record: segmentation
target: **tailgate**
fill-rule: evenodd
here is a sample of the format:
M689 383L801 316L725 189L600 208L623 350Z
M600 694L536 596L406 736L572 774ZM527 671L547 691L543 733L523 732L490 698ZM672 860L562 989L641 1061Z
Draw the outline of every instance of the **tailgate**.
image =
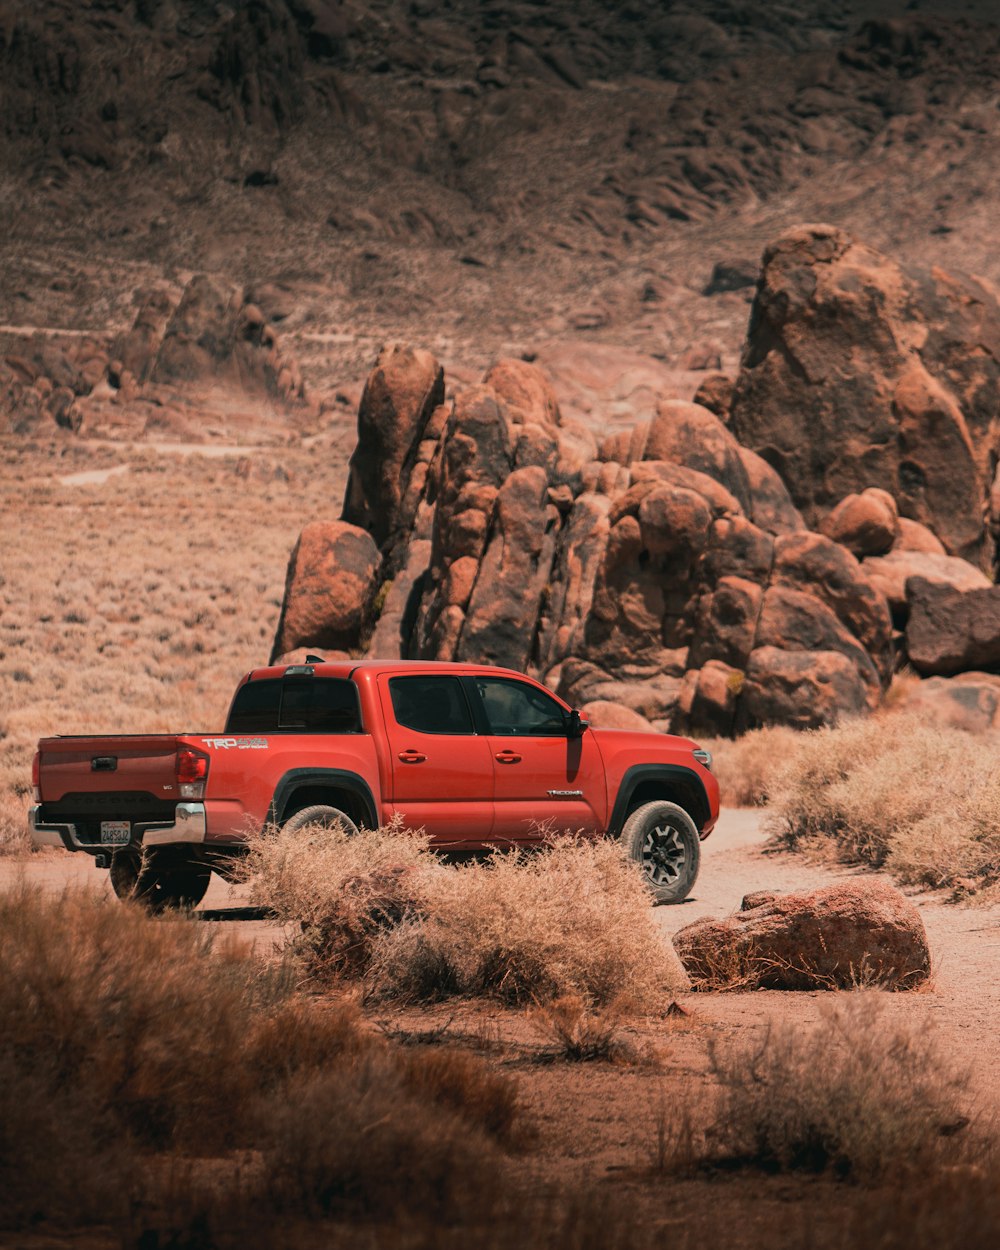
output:
M62 805L78 796L93 801L103 796L113 800L113 806L133 804L141 797L142 804L177 801L175 760L179 742L177 735L116 736L48 738L39 742L39 785L42 803Z

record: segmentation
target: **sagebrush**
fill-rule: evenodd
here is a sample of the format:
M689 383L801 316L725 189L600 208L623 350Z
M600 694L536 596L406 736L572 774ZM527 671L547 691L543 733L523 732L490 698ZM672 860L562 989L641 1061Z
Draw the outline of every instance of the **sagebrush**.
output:
M165 1151L175 1160L251 1154L252 1165L221 1167L212 1209L245 1206L247 1184L263 1220L278 1210L355 1213L415 1206L451 1216L501 1193L502 1147L516 1143L525 1126L513 1084L468 1055L444 1066L436 1055L405 1052L372 1035L349 1002L307 998L297 991L288 964L263 961L237 942L216 940L209 928L190 917L152 918L138 908L79 891L49 896L22 883L0 895L0 1139L0 1226L17 1228L41 1219L78 1224L89 1217L123 1223L137 1204L154 1221L162 1214L164 1171L157 1161Z
M724 806L745 807L763 806L767 803L784 767L795 756L803 736L802 732L784 726L771 726L752 730L738 738L705 740L701 743L713 753L713 771L719 781L721 801Z
M873 1185L887 1178L926 1172L946 1157L961 1159L965 1141L957 1138L968 1122L964 1102L966 1075L955 1072L927 1033L886 1021L878 996L871 992L854 992L822 1010L820 1022L808 1027L769 1023L752 1041L710 1048L710 1068L720 1090L715 1116L705 1135L705 1157L730 1160L769 1171L829 1172L838 1177Z
M838 727L806 733L783 771L772 799L767 828L779 844L790 847L833 847L842 860L884 867L905 884L934 886L959 885L968 892L995 885L1000 879L1000 770L997 738L973 736L961 730L928 723L910 713L900 712L890 717L846 722Z
M271 827L252 837L245 869L254 902L271 908L283 922L295 926L293 945L316 976L345 976L361 980L371 995L426 1000L453 995L486 995L514 1004L548 1001L565 994L579 994L588 1004L602 1006L625 997L639 1010L655 1006L668 982L670 964L638 869L615 841L559 838L534 851L497 853L485 860L456 865L444 863L431 852L426 839L395 826L347 837L342 831L317 828L288 833Z

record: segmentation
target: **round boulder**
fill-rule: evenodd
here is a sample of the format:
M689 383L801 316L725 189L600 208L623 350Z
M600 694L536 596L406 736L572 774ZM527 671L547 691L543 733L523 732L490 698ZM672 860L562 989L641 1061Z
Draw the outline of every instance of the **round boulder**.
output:
M848 989L870 984L893 990L911 989L928 979L931 963L925 928L916 907L891 885L879 880L853 880L802 893L783 894L761 891L744 897L740 911L722 920L704 919L682 928L673 938L674 946L696 989L752 988L780 990Z
M820 522L820 531L833 540L845 546L858 558L882 555L891 549L899 534L899 520L895 501L889 493L876 488L869 488L858 494L849 494Z
M281 655L303 646L349 650L358 646L380 564L379 552L372 537L366 531L342 521L322 521L312 523L303 529L290 560L282 609L273 655Z

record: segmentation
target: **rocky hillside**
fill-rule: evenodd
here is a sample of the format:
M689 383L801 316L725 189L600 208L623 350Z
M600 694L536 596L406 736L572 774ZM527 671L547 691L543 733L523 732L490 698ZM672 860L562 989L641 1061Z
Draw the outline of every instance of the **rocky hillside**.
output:
M794 220L832 220L906 263L935 264L1000 280L991 192L999 174L998 39L993 3L808 0L792 7L774 0L638 0L631 4L450 0L249 0L236 6L203 0L5 0L0 5L0 144L4 165L0 323L123 331L134 318L136 291L201 270L250 287L278 284L290 328L310 336L298 350L308 380L320 385L359 378L384 337L428 340L450 361L482 366L495 354L569 336L637 349L679 366L690 354L735 363L745 325L746 299L763 245Z
M586 425L562 418L556 396L543 372L524 360L504 359L447 402L442 369L429 353L396 346L384 350L367 382L342 518L308 526L293 554L275 656L305 647L408 657L485 661L534 672L576 704L613 703L664 728L726 734L769 722L808 727L877 707L895 669L904 663L936 675L1000 666L1000 593L982 571L992 565L1000 489L992 482L1000 450L1000 348L985 331L1000 311L986 287L960 289L942 272L920 298L895 265L829 226L795 228L768 248L731 409L663 398L652 420L598 441Z

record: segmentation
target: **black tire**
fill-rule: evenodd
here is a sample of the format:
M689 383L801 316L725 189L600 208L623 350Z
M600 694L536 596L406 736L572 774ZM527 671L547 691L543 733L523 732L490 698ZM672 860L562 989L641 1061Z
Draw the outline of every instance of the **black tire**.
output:
M310 825L317 825L327 828L333 828L339 825L349 837L355 835L359 832L358 826L341 810L327 805L313 805L302 809L292 815L282 826L285 831L294 832Z
M188 851L172 848L151 848L140 854L132 849L113 853L109 874L113 888L119 899L139 902L155 915L170 909L193 908L201 902L207 891L211 875L211 867L192 859Z
M621 839L632 859L638 863L656 904L678 903L687 897L696 880L700 864L700 841L697 827L686 811L672 802L657 800L642 805L629 815L622 830Z

